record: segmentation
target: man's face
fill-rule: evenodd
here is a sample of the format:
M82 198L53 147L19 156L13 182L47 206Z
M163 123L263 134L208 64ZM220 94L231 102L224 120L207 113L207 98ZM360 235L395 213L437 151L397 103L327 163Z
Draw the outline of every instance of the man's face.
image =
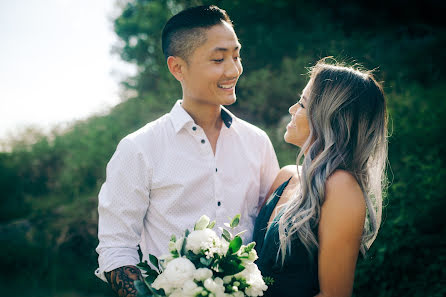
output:
M225 22L206 29L207 38L206 42L194 50L188 59L188 63L184 67L182 84L183 88L183 100L193 100L195 103L219 105L229 105L234 103L236 99L235 90L235 86L243 70L240 58L240 50L241 46L232 27Z

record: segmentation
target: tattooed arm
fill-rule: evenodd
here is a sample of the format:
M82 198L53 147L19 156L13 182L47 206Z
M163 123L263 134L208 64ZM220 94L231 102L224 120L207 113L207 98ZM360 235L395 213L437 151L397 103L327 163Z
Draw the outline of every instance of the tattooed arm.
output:
M124 266L119 268L118 268L109 272L105 272L106 278L112 289L116 292L119 297L135 297L137 293L136 289L134 285L134 281L139 279L142 280L142 276L140 271L137 267L133 266Z

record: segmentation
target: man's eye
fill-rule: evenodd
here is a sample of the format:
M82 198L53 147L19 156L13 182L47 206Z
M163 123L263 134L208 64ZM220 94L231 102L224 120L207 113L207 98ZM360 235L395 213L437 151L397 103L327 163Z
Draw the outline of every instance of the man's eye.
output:
M215 59L212 61L218 62L216 63L220 63L224 61L224 59Z

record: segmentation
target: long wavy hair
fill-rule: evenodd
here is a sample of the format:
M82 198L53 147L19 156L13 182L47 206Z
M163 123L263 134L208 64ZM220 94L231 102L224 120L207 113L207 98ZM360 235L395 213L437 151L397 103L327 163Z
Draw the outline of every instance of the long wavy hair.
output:
M320 219L321 207L325 200L325 184L330 175L337 169L344 169L355 177L363 193L367 208L367 212L360 250L364 255L376 237L381 221L383 191L386 185L385 174L385 166L387 158L387 115L385 98L382 88L370 72L327 62L326 58L319 61L310 71L310 93L307 99L307 107L310 133L297 158L298 171L300 184L292 200L283 205L284 211L278 222L280 245L279 252L282 256L282 265L285 260L286 254L291 252L291 240L297 236L307 249L311 256L318 248L317 229Z

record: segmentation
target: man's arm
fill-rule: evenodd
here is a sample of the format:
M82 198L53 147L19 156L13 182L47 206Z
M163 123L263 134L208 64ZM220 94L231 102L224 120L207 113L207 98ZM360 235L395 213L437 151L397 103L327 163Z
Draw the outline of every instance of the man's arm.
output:
M120 297L135 297L137 293L134 283L135 280L141 280L143 279L140 271L137 267L133 266L125 266L118 268L109 272L105 272L105 276L113 291Z

